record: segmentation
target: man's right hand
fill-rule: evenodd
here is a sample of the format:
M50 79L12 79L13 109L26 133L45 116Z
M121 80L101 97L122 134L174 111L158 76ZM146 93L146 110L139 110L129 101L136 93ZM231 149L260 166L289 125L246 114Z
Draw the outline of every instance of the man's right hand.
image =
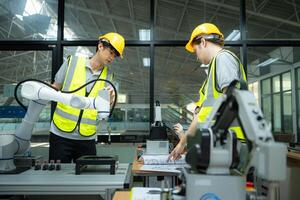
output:
M181 158L181 154L183 154L185 149L186 140L185 137L186 137L184 134L180 141L173 150L170 154L168 158L168 160L177 160Z
M179 138L180 140L185 134L183 128L183 126L179 123L178 123L173 126L173 130L174 130L176 134Z

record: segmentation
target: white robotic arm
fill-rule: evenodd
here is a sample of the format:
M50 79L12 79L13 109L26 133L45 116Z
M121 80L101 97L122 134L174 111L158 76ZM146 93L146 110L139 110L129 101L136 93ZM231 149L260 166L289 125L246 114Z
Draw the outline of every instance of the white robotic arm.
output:
M250 92L241 90L235 90L234 95L239 106L238 114L240 121L242 125L247 138L252 145L252 150L250 154L251 161L247 167L254 166L256 170L257 176L263 179L270 181L281 181L285 180L286 176L286 157L287 149L285 145L274 141L273 136L271 130L271 125L267 122L262 113L261 109L257 106L254 95Z
M69 93L63 93L52 88L44 84L37 82L32 81L28 81L22 84L21 92L21 96L30 100L31 100L28 107L26 114L21 123L16 130L16 134L0 134L0 171L5 172L14 170L16 168L14 164L14 155L18 154L22 154L27 151L30 146L30 141L35 122L37 122L40 114L42 110L48 101L52 101L59 102L66 104L79 109L96 109L98 112L98 117L100 120L107 119L110 113L110 96L108 90L101 90L96 98L84 97Z
M110 108L110 98L108 90L101 90L96 98L79 96L71 93L64 93L56 90L47 86L47 85L32 81L24 82L22 86L21 93L22 97L32 100L45 100L49 101L60 102L64 104L69 105L75 108L82 109L94 109L98 111L100 115L99 114L100 119L104 119L109 116Z

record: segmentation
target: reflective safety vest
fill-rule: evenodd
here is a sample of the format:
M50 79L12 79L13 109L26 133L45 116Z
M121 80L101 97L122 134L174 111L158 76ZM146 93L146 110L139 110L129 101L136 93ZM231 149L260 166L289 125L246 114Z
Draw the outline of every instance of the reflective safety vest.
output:
M72 133L78 126L78 131L80 135L87 137L94 135L96 133L97 121L96 123L97 115L97 110L91 109L82 109L82 110L66 105L62 103L57 103L56 109L53 116L53 121L55 126L61 131L68 133ZM87 59L84 57L70 56L69 61L68 67L65 79L62 87L62 91L70 91L74 90L87 83L86 76L86 63ZM103 81L99 81L90 84L93 84L91 91L87 92L85 87L74 93L75 94L80 96L91 97L97 97L99 91L105 87L107 83ZM113 74L109 73L108 68L105 66L102 70L98 78L112 80Z
M207 82L207 80L205 80L203 84L201 86L199 92L199 99L197 103L196 101L196 106L199 107L201 107L203 103L203 102L205 99L205 89Z
M222 52L226 52L232 55L236 60L239 64L239 76L240 80L245 80L243 81L247 82L246 75L243 66L237 56L231 52L227 50L223 50L218 53L218 55L214 57L210 64L209 69L208 77L202 85L199 91L199 101L195 104L200 107L198 122L201 123L205 122L206 119L209 115L217 98L224 94L222 92L217 89L216 80L216 68L217 56ZM235 120L229 129L235 132L238 139L242 141L246 141L242 130L241 127L237 126L237 121Z

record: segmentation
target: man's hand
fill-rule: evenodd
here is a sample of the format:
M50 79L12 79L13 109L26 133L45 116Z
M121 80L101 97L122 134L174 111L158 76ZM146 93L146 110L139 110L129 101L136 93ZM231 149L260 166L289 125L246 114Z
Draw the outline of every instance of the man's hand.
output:
M113 103L115 100L115 93L112 87L108 86L109 87L104 88L109 91L110 95L110 107L112 107Z
M54 87L58 90L61 90L62 86L62 84L55 82L51 85Z
M186 141L185 137L187 136L183 135L182 139L180 141L173 150L170 154L168 158L168 160L177 160L181 158L181 154L183 154L185 149L186 144L185 146Z
M179 138L180 139L186 134L184 133L182 125L179 123L178 123L174 125L173 128L176 134Z

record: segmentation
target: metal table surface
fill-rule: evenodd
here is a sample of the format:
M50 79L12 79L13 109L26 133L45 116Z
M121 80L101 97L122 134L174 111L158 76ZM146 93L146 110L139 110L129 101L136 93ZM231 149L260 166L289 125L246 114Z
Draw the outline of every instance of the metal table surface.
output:
M112 192L116 189L121 188L125 188L129 186L131 173L131 164L118 164L115 176L108 173L110 172L84 173L80 175L75 175L75 164L61 164L61 170L57 171L41 170L36 171L32 168L20 174L14 175L0 175L0 194L3 195L66 195L83 194L94 195L105 194L107 199L111 199Z

